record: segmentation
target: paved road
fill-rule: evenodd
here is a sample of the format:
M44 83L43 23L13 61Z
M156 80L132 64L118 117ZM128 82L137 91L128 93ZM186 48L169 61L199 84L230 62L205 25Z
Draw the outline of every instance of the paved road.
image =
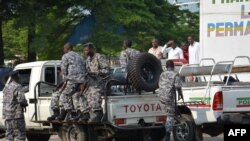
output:
M223 141L224 140L223 135L223 134L220 135L216 137L210 137L209 135L205 134L202 136L204 137L204 141ZM60 141L60 139L55 135L51 137L50 141ZM4 139L0 139L0 141L6 141ZM173 141L173 139L171 140Z

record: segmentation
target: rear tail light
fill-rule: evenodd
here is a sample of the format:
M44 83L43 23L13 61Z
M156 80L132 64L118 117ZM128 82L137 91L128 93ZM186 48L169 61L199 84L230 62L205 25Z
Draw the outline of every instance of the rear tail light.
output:
M118 125L125 124L125 119L123 118L117 118L119 119L114 119L115 124Z
M221 91L220 91L216 93L215 93L212 107L214 111L215 110L223 110L223 96Z
M165 122L167 117L166 115L162 116L157 116L156 119L157 122Z

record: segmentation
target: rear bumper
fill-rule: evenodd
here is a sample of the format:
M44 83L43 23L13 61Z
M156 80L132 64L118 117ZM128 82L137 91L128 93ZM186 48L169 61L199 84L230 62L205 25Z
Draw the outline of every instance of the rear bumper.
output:
M136 125L122 126L115 126L113 125L114 128L118 130L145 130L158 129L165 128L163 124L159 124L157 125L150 125L144 126Z
M142 137L148 136L154 140L158 140L162 139L165 135L165 127L162 125L155 125L143 126L133 125L135 126L129 125L131 126L112 126L115 128L113 129L115 138L118 137L124 138L129 140L130 139L134 141L141 140Z
M250 124L250 113L223 113L221 117L221 119L223 122L224 123L229 123L244 124Z

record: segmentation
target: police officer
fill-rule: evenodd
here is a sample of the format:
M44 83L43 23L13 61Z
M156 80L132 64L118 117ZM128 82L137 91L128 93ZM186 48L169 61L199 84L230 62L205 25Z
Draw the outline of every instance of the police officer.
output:
M59 102L60 104L61 110L60 114L57 119L59 120L63 120L67 114L67 112L70 116L74 109L72 99L72 95L74 94L81 83L85 83L86 71L85 61L80 55L73 51L72 50L73 48L71 44L70 43L66 43L64 46L64 53L65 53L62 57L61 68L62 74L64 77L65 83L64 81L63 88L62 93L61 93ZM68 120L68 119L69 118L65 119Z
M14 138L19 141L25 141L26 135L25 126L26 126L24 118L24 114L25 108L28 104L24 94L29 89L26 87L22 87L19 83L19 76L17 71L14 71L10 73L10 82L4 87L3 92L3 119L5 119L6 135L6 139L9 141L14 141Z
M103 76L107 76L109 74L110 68L108 63L105 57L106 56L104 56L100 54L95 52L95 48L93 44L94 43L88 43L84 45L84 53L88 56L86 60L86 66L88 74L93 75L100 75L101 77Z
M123 41L123 49L125 50L121 51L120 56L120 61L121 67L122 67L124 72L126 73L127 71L127 65L130 60L135 57L135 55L139 54L140 52L138 50L131 48L132 44L132 41L127 39Z
M161 73L163 74L160 75L159 86L159 92L160 102L164 104L165 106L167 117L165 125L166 132L166 136L161 140L164 141L170 141L170 135L173 128L173 125L175 121L174 119L175 117L175 102L176 90L177 90L179 95L182 95L181 85L181 80L177 72L175 71L174 70L174 62L170 60L169 59L166 63L166 65L167 71Z
M65 83L63 82L61 82L57 87L56 91L52 93L52 95L50 103L50 108L51 108L53 112L53 116L52 114L51 116L46 119L49 120L49 121L54 120L58 117L60 113L59 106L59 99L63 89L64 89Z
M64 83L62 79L63 79L62 73L58 72L58 82L59 86L58 84L56 91L52 93L52 96L50 106L53 111L53 115L51 115L51 116L46 119L50 121L52 120L55 120L59 115L60 114L59 105L59 98L61 93L63 89Z
M110 69L108 63L106 59L103 55L100 54L95 52L95 48L93 44L94 43L88 43L84 45L84 53L88 56L86 60L86 66L89 80L88 85L86 92L82 93L80 97L80 109L84 116L78 121L81 121L86 120L89 116L90 111L91 113L90 120L88 121L92 122L96 122L100 121L103 115L101 104L101 93L103 93L104 89L105 82L109 77L109 73Z

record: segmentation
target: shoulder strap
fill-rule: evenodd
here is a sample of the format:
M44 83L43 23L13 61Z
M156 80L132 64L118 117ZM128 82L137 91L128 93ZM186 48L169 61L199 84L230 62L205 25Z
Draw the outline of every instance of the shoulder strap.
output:
M101 55L98 53L96 53L97 57L98 69L100 69L100 59Z
M176 73L174 77L174 81L172 83L172 88L170 89L175 89L175 84L176 78L178 75L178 73Z
M127 50L125 50L125 52L127 56L128 60L131 60L131 56L129 54Z
M16 88L15 89L13 92L14 97L17 101L18 94L19 95L18 91L17 91L20 86L19 86ZM14 94L17 92L17 95Z

